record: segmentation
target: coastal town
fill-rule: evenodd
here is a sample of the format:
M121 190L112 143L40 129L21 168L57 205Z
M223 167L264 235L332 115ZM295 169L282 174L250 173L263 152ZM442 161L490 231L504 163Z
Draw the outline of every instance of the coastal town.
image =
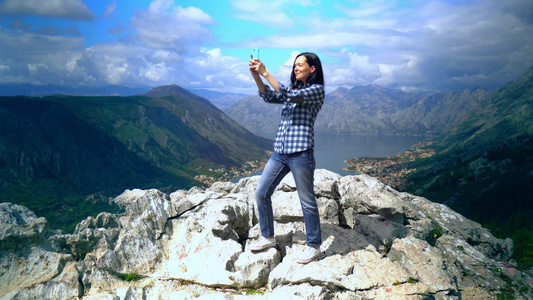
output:
M429 141L417 143L409 150L400 153L394 156L390 156L385 158L373 157L364 157L351 159L344 162L348 165L343 170L366 174L377 178L384 183L394 188L397 188L406 182L406 176L415 171L416 171L416 168L409 168L407 164L421 158L425 158L433 156L437 152L429 146L434 142Z
M430 157L435 155L436 151L429 146L434 142L428 141L417 143L410 149L393 156L383 157L363 157L350 159L345 161L346 166L342 170L365 174L375 177L384 183L394 188L398 187L405 183L407 175L417 170L416 168L409 168L408 163L418 159ZM262 170L266 164L266 160L255 160L247 162L239 167L232 167L228 169L223 167L216 169L209 169L209 174L196 175L195 179L206 185L210 185L218 181L230 181L236 178L241 178Z
M204 174L195 176L195 179L201 182L206 185L210 185L218 181L230 181L236 178L241 178L262 170L266 164L267 160L257 160L245 162L242 166L238 167L232 167L228 169L223 167L216 169L209 169L210 174L208 175Z

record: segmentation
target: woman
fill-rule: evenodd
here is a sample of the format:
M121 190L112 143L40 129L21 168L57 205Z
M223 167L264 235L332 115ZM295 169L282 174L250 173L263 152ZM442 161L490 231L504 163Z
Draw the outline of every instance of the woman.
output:
M315 163L314 156L314 122L322 106L325 97L323 69L320 60L316 54L306 52L298 55L295 60L291 74L291 81L288 87L278 82L267 70L264 64L258 59L251 59L249 63L250 71L258 87L260 96L268 103L283 104L281 119L274 143L274 152L267 163L261 177L255 192L259 215L259 221L262 235L259 240L250 246L252 251L260 251L277 245L274 235L274 223L271 196L285 175L292 171L303 212L307 238L307 247L297 260L301 263L308 263L320 255L321 233L319 213L313 189ZM264 85L261 76L267 80L270 86Z

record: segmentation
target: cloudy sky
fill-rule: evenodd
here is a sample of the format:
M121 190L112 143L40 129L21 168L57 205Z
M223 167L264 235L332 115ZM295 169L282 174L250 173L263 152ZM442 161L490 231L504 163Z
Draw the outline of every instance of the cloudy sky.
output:
M256 92L248 68L248 60L251 53L260 58L280 81L287 81L296 52L314 51L321 57L325 71L327 89L373 84L410 91L447 91L479 87L487 89L495 89L516 78L533 64L533 0L450 0L446 1L410 0L401 1L301 0L258 1L254 0L205 1L159 0L151 1L131 0L0 0L0 84L13 83L49 84L72 86L92 86L121 85L131 87L153 87L175 83L186 88L205 88L221 91L248 93Z

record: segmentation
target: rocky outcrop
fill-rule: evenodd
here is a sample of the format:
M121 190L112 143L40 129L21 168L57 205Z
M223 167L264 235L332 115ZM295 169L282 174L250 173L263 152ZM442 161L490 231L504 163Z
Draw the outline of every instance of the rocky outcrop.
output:
M325 299L487 299L501 297L533 299L533 276L528 272L517 270L509 260L513 250L513 240L495 238L487 229L444 206L410 194L398 192L371 177L364 175L342 177L329 171L317 170L315 176L315 191L321 214L323 235L323 256L307 265L298 264L295 258L305 245L305 227L294 183L290 175L280 184L273 196L277 247L253 254L246 246L259 235L254 190L259 177L244 178L237 183L219 182L206 189L181 190L168 195L156 190L128 190L113 200L123 209L119 214L102 213L95 218L88 218L79 224L72 235L46 230L46 221L22 206L5 203L0 204L0 299Z

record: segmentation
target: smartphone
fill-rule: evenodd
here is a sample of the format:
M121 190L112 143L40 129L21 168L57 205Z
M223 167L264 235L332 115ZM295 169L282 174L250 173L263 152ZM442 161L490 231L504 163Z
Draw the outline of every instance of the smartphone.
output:
M256 54L256 59L259 59L259 48L255 49L252 50L252 54L250 54L250 55L253 65L257 64L258 63L254 61L254 54Z

